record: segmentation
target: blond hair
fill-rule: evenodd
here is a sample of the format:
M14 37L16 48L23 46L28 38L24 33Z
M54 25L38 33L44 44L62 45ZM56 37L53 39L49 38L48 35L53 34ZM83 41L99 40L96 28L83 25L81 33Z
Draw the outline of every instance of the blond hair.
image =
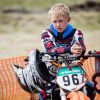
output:
M53 5L49 11L48 14L50 18L53 16L58 17L59 16L66 17L70 17L70 12L69 7L64 4L60 3Z

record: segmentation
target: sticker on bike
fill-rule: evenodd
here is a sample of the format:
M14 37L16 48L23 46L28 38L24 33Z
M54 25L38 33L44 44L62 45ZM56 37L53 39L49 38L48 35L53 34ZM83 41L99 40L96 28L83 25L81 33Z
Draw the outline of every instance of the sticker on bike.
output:
M70 91L76 90L82 87L85 83L87 79L86 76L85 72L81 67L77 66L73 67L71 69L66 67L61 67L63 68L59 69L57 76L57 79L56 80L58 84L62 89Z

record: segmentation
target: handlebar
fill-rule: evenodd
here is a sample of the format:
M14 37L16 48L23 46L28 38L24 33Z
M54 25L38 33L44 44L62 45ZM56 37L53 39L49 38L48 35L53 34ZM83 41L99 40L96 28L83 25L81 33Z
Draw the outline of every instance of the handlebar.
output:
M44 59L47 61L54 61L52 60L57 61L59 61L57 60L62 61L71 61L80 60L80 58L87 59L90 57L93 57L100 58L100 53L98 53L95 51L91 52L93 51L89 51L88 53L80 56L76 56L68 53L64 54L60 54L50 53L41 52L40 54L40 58L43 58L44 55Z
M40 59L45 62L46 61L47 61L51 62L49 61L54 62L56 61L57 62L62 62L66 61L67 62L71 62L76 60L80 60L80 58L82 58L81 61L84 61L90 57L100 58L100 51L92 51L94 52L90 51L88 53L80 56L76 56L68 53L64 54L48 53L44 52L40 52L39 56L39 60ZM29 60L29 56L26 56L28 57L23 60L26 62L30 61Z
M46 58L47 58L46 61L48 60L49 61L54 61L52 60L59 61L57 60L62 61L68 61L79 60L81 58L76 56L75 56L68 53L64 54L60 54L50 53L42 53L42 57L40 54L40 57L45 59Z

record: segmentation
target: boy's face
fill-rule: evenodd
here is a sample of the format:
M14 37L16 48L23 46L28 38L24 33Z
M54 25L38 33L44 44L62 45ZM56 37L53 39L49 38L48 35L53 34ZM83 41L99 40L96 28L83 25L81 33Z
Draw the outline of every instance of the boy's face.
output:
M67 16L66 18L62 16L57 16L59 17L52 16L51 19L52 23L54 27L59 33L63 32L66 28L70 20L69 16L68 18Z

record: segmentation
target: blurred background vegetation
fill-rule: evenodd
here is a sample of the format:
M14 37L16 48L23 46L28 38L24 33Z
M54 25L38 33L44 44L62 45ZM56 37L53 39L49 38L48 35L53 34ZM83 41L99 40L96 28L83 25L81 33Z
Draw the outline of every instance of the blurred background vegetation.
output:
M42 9L45 8L43 9L50 7L52 6L50 5L60 2L68 4L66 5L80 4L85 2L87 0L46 0L48 1L40 0L0 0L0 7L12 7L10 6L15 7L13 6L24 8L29 8L27 9L32 8L36 8L37 10L37 8ZM100 0L96 0L98 1Z
M61 2L66 4L70 6L71 5L80 4L84 3L88 1L91 1L100 2L100 0L46 0L48 1L40 0L0 0L0 7L9 7L13 6L11 7L15 6L23 8L38 8L42 9L45 8L43 9L50 7L52 6L50 5Z
M99 47L100 42L99 38L100 36L99 31L100 33L100 0L44 0L46 1L42 0L0 0L0 58L3 58L16 56L25 55L28 49L31 48L36 48L42 50L41 41L40 39L41 33L44 29L49 27L50 21L47 14L52 5L58 3L64 3L68 5L70 7L72 20L71 21L72 24L76 27L80 29L84 34L85 39L87 48L87 50L100 50L100 45Z

